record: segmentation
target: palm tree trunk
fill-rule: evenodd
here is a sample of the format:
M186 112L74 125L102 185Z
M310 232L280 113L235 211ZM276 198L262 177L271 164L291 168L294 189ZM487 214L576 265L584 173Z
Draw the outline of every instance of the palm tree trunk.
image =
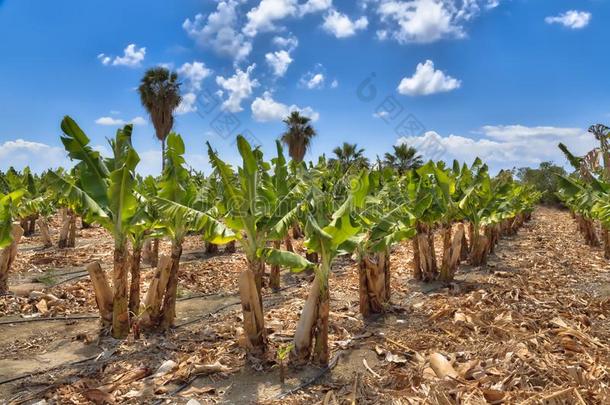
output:
M162 172L164 172L165 168L165 159L166 141L166 137L164 136L161 141L162 143Z

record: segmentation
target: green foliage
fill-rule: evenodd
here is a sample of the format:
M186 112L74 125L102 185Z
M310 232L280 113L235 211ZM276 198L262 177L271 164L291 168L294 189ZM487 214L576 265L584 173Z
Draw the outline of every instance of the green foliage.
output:
M538 168L531 168L527 167L519 168L517 172L517 177L521 183L531 186L539 192L541 193L541 203L551 205L555 205L561 202L556 194L559 189L559 183L558 176L566 176L567 174L563 167L555 165L551 162L541 162Z

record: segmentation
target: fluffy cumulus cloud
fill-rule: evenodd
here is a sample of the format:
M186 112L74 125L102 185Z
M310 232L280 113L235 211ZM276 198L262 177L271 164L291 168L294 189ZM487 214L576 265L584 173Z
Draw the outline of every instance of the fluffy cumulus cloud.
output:
M399 84L397 89L400 94L414 96L436 94L434 93L448 92L457 89L461 86L461 81L450 76L441 71L434 68L434 64L430 59L423 63L419 63L413 76L403 78Z
M348 16L332 8L324 17L324 21L322 26L324 30L338 38L346 38L355 35L357 31L366 29L368 25L368 20L364 15L353 22Z
M318 89L324 87L325 77L322 73L316 73L311 76L308 80L304 81L304 85L309 89Z
M146 52L146 47L137 48L135 44L129 44L124 50L123 56L114 56L116 57L109 56L101 52L97 57L103 65L122 66L133 67L137 67L141 66L143 60L144 60Z
M127 124L131 124L141 126L146 125L147 121L141 116L137 116L130 120L125 120L108 116L104 116L96 119L95 123L99 125L106 126L123 126Z
M326 83L326 70L322 64L316 64L312 70L304 74L300 79L298 83L299 87L311 90L324 88Z
M284 104L274 100L272 94L268 91L263 94L263 97L257 97L253 102L251 106L252 116L255 120L260 122L279 121L284 119L293 111L299 111L301 115L306 116L312 119L312 121L317 121L319 118L319 114L310 107L301 108L295 105L288 106Z
M188 83L188 87L192 90L198 91L201 90L201 85L204 79L210 75L212 71L206 67L204 63L202 62L193 61L192 63L184 63L177 71L182 78L186 79Z
M303 3L299 4L298 0L261 0L258 5L252 8L246 15L247 21L243 29L243 33L249 37L254 37L259 33L273 31L280 28L276 25L282 20L293 17L302 17L305 15L322 11L329 9L332 5L332 0L309 0Z
M50 168L65 167L70 167L72 166L63 147L52 146L42 143L29 141L20 139L6 141L0 145L0 170L5 170L12 166L21 171L24 167L28 166L35 172L39 173Z
M241 102L251 96L254 88L258 87L259 85L258 81L250 76L251 75L256 65L252 64L244 71L238 68L236 70L234 75L227 78L220 76L216 77L216 82L219 87L228 93L228 98L223 102L222 107L225 111L236 112L242 111Z
M570 150L579 155L584 154L596 146L594 137L583 130L575 128L565 128L548 126L530 127L519 125L508 125L506 126L486 126L482 128L482 135L477 139L470 137L454 135L443 136L433 131L429 131L420 136L402 137L397 140L397 144L405 143L416 148L427 159L444 160L450 163L454 158L461 162L471 163L476 157L482 158L493 170L508 169L525 166L535 166L544 161L552 161L560 165L566 163L563 155L556 145L560 142L566 144Z
M401 43L427 43L437 41L444 38L460 38L465 36L464 24L479 15L482 11L492 9L499 5L500 0L465 0L461 1L449 0L411 0L407 1L387 0L380 0L376 11L381 21L381 27L377 32L377 37L382 40L393 39Z
M272 43L280 49L284 49L290 52L297 48L299 41L294 35L291 34L287 36L276 36L272 39Z
M323 11L329 9L332 5L332 0L308 0L308 1L299 6L299 15L304 15L317 12Z
M298 4L297 0L262 0L258 5L254 7L246 14L247 22L243 29L244 34L250 37L255 37L258 33L272 31L276 29L275 22L297 14L298 10Z
M201 14L196 15L193 20L187 18L183 24L183 28L191 38L193 38L200 47L209 47L219 54L233 59L238 62L246 58L250 53L252 49L252 43L242 34L238 28L238 13L237 9L239 2L235 0L227 0L225 1L219 1L216 10L208 15L207 17Z
M182 94L182 98L180 103L174 111L177 115L183 115L189 113L194 112L198 109L195 104L197 96L192 92Z
M285 50L282 50L274 52L270 52L265 55L265 59L268 64L271 68L275 76L280 77L284 76L289 66L293 61L291 57L289 52Z
M556 16L550 16L545 18L545 22L548 24L560 24L568 28L573 29L580 29L585 27L589 24L591 17L591 13L582 11L571 10L564 13L560 14Z

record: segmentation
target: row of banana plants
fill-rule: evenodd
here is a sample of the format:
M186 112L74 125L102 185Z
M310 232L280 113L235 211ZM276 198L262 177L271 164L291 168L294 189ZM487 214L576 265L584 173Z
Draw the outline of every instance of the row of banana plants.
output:
M598 246L603 245L605 259L610 259L610 148L608 144L610 137L610 129L604 125L598 124L590 127L589 131L599 143L599 146L594 148L583 156L575 156L564 144L559 144L559 148L564 154L570 165L574 168L574 172L568 176L559 176L559 189L557 194L564 205L569 209L586 244L590 246ZM601 231L601 242L597 224Z
M265 284L276 290L280 287L280 268L296 271L314 270L315 277L295 332L293 358L299 362L313 360L321 365L329 362L328 338L331 276L334 260L341 255L352 255L358 265L360 310L364 317L384 312L389 307L391 290L391 253L394 245L410 239L413 247L413 276L425 282L439 280L451 282L461 261L477 266L485 263L501 235L514 233L529 216L540 194L514 180L508 171L492 177L487 167L478 159L470 166L429 162L418 169L400 175L391 169L339 168L322 157L314 164L287 162L279 140L274 158L266 161L260 148L254 148L240 135L236 140L242 163L235 168L223 161L211 145L206 144L213 172L207 177L188 169L184 158L185 144L178 134L168 135L163 174L157 178L137 176L138 155L132 145L130 124L119 130L110 142L112 157L104 158L90 146L90 140L70 117L62 121L62 143L75 165L71 171L48 171L39 182L39 191L31 187L36 181L13 182L0 197L0 245L14 254L21 226L12 223L16 219L46 218L60 207L66 218L68 233L77 215L86 223L94 223L107 229L114 239L114 257L111 284L97 262L88 266L102 320L116 338L125 338L134 325L155 330L167 330L174 322L182 243L188 233L197 233L208 245L239 244L248 262L238 278L246 339L253 355L267 351L263 293ZM154 245L161 238L171 241L171 255L160 258L143 302L140 298L140 263L144 257L154 264ZM292 251L291 232L293 238L304 232L306 258ZM438 261L434 241L437 232L442 234L442 254ZM19 178L33 177L28 172ZM266 266L272 269L267 277Z

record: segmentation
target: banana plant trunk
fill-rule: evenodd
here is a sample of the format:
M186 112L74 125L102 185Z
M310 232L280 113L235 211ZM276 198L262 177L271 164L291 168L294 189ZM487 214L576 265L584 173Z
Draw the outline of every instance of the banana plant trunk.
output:
M141 272L140 273L141 254L142 246L137 244L133 246L130 265L131 280L130 281L129 304L129 310L131 315L137 317L140 312L140 292Z
M64 248L68 247L68 243L70 228L70 217L68 208L61 208L61 226L59 235L58 248Z
M471 249L469 261L471 265L476 266L480 266L486 264L487 258L489 240L485 234L481 234L478 225L473 225L473 238L471 242Z
M460 257L460 261L464 261L468 260L470 248L469 245L466 235L465 227L463 223L461 223L462 231L463 229L462 236L461 250Z
M151 266L156 268L159 264L159 244L160 242L158 238L155 238L152 243L151 256Z
M129 253L125 243L123 243L115 247L114 256L113 279L113 308L112 337L119 339L123 339L128 336L130 327L129 322L128 291L128 279Z
M266 349L265 342L266 338L265 334L262 301L259 288L257 284L255 271L259 271L256 267L253 271L254 264L241 272L239 280L239 287L244 325L244 333L247 340L248 350L255 355L260 355L264 353Z
M294 349L292 355L294 361L298 364L305 362L312 358L316 364L323 366L327 366L329 359L328 334L328 330L330 299L328 288L328 283L320 283L321 276L319 272L315 277L310 289L310 291L296 328L294 340ZM321 266L330 266L322 261ZM322 270L321 274L329 274Z
M141 316L142 323L146 326L152 329L157 328L161 321L161 308L163 300L170 274L172 261L170 256L165 255L161 255L160 259L153 278L150 282L148 290L144 300L144 310Z
M419 264L421 277L420 279L426 282L433 281L438 278L438 270L434 245L434 234L431 226L423 224L417 224L417 233L415 237L417 240L417 245L419 256ZM414 274L418 274L417 270Z
M173 327L176 314L176 304L177 292L178 278L179 264L182 253L182 242L172 241L171 256L171 266L166 290L163 303L161 329L166 330Z
M28 231L30 235L33 235L35 233L36 221L37 220L39 216L38 214L33 214L35 215L30 216L29 220L29 224Z
M24 233L23 228L17 224L13 224L11 230L12 240L11 244L1 250L0 251L0 293L6 293L9 291L8 282L8 275L17 254L17 247Z
M451 235L451 225L445 227L443 237L444 243L443 260L440 275L440 281L449 282L453 280L459 264L463 252L462 247L465 232L464 225L460 223L453 237Z
M608 228L606 226L602 225L602 235L604 250L604 256L606 259L610 259L610 232Z
M67 247L75 247L76 231L76 214L72 211L70 211L69 220L69 227L68 242Z
M43 244L43 247L47 248L52 246L52 241L50 233L49 226L47 221L45 217L40 217L37 222L39 227L41 236L41 240Z
M359 276L359 294L360 312L365 319L373 314L378 314L383 313L390 298L390 267L389 254L385 251L381 252L363 254L358 262Z
M288 232L284 238L285 247L286 251L293 252L294 252L294 248L292 242L292 240Z
M274 291L279 291L280 287L280 273L281 267L278 265L272 265L270 271L269 280L269 284L270 288ZM281 247L281 241L273 241L274 248L279 250Z
M143 244L142 249L141 255L142 263L146 264L147 265L151 265L152 257L152 240L150 239L146 239ZM155 267L157 266L152 266Z
M105 273L98 262L95 262L88 265L86 269L90 277L92 283L96 301L100 314L102 325L105 328L112 326L113 316L113 294Z

